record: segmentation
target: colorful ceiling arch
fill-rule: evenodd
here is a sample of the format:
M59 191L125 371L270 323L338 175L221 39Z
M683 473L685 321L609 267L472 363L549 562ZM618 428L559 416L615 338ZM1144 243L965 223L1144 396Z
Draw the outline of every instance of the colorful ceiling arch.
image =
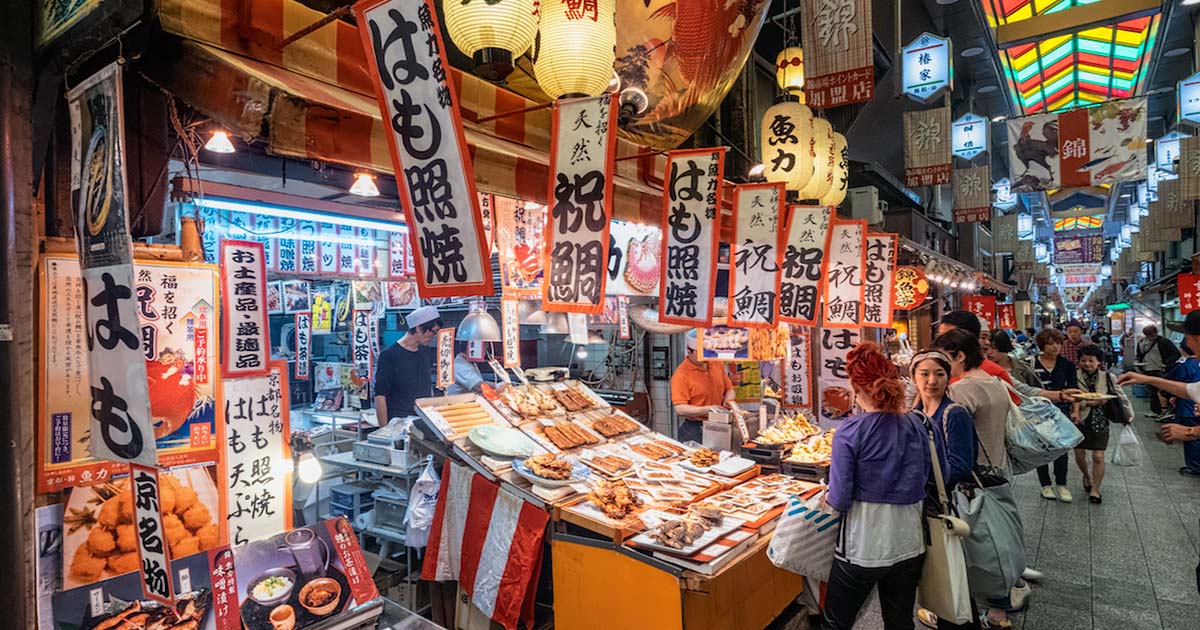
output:
M1076 6L1093 4L1104 0L980 0L984 9L991 27L1018 22L1035 16L1053 13Z
M1072 217L1056 219L1054 223L1054 232L1082 229L1100 229L1103 225L1105 215L1097 215L1093 216Z

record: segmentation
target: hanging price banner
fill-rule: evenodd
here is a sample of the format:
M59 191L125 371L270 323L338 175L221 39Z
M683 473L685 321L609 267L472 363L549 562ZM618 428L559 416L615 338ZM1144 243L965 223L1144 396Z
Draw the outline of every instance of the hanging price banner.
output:
M812 352L811 333L806 329L793 328L791 336L791 342L789 356L784 360L783 379L784 394L782 402L783 406L789 408L807 408L811 406Z
M618 312L619 333L620 339L631 339L630 321L628 310L628 297L623 295L617 296Z

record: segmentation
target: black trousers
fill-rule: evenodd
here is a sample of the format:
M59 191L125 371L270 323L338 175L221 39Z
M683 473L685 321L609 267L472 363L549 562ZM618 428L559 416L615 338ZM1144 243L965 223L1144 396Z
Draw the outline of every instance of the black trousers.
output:
M1068 467L1068 451L1053 461L1054 477L1054 484L1061 486L1066 486ZM1040 483L1042 487L1051 486L1050 465L1042 465L1037 468L1037 472Z
M877 587L885 630L914 630L913 618L917 585L920 578L924 554L888 567L872 568L860 567L835 558L830 574L825 601L824 627L830 630L852 630L857 616L873 587Z
M682 442L693 441L699 444L702 442L703 426L703 422L700 421L687 419L680 417L677 433L677 439Z
M1152 412L1156 414L1161 414L1165 411L1159 395L1161 390L1153 386L1147 385L1150 397L1150 404ZM1147 371L1143 373L1149 376L1162 377L1165 375L1165 371Z

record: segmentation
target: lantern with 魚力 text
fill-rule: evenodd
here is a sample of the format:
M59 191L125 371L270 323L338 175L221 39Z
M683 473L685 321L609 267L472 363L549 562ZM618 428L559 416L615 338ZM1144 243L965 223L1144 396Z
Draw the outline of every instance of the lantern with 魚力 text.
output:
M801 103L786 98L767 109L762 122L761 138L762 162L764 166L764 175L767 182L784 182L787 190L799 191L808 184L813 172L812 145L813 131L813 117L810 109Z

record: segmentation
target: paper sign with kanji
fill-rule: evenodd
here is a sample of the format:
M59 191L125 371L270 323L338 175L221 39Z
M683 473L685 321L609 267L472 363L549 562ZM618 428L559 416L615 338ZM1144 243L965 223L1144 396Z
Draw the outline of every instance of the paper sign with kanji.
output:
M734 194L733 234L731 239L729 285L729 315L732 325L751 327L772 327L776 319L779 264L778 241L779 223L786 194L784 183L747 184L736 186Z

